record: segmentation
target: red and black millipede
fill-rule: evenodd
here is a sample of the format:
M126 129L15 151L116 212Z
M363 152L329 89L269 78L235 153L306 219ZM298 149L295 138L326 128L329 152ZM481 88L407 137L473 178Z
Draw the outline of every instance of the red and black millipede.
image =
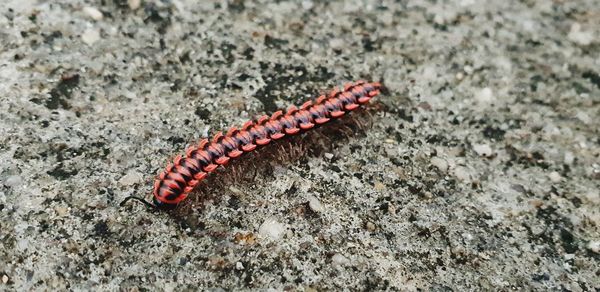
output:
M185 156L179 155L159 174L154 183L153 198L154 205L138 197L132 196L126 198L121 205L132 199L138 200L153 208L172 208L184 200L205 177L220 166L225 166L228 162L271 142L289 136L301 133L341 117L367 103L380 92L381 84L362 81L347 83L341 88L336 88L326 95L321 95L315 100L310 100L298 107L292 106L286 111L277 111L270 116L264 115L254 121L248 121L239 129L235 127L230 128L225 135L219 131L211 140L205 139L201 140L198 144L188 147L185 152Z

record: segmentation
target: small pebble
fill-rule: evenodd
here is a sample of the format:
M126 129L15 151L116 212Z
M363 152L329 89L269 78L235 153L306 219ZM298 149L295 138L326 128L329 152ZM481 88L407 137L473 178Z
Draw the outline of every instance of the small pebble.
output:
M432 107L430 103L426 102L420 102L417 106L422 109L429 111L433 110L432 109Z
M487 144L475 144L474 146L473 144L473 149L478 155L486 157L490 157L491 156L493 152L491 147Z
M562 178L560 174L558 172L554 171L548 175L548 176L550 180L554 183L556 183L560 182Z
M129 7L131 10L135 10L139 8L141 5L141 0L128 0L127 2Z
M439 169L440 171L445 172L448 170L448 164L445 159L435 156L436 157L432 157L430 161L431 165L432 165Z
M536 208L539 208L543 206L544 205L544 201L543 201L539 199L533 199L529 201L529 204Z
M243 270L244 268L243 264L242 263L238 261L237 263L236 261L236 269L239 270Z
M88 16L97 21L102 20L103 18L103 13L96 8L94 7L89 7L89 6L83 8L83 12L87 14Z
M394 204L391 203L389 204L388 205L387 211L392 215L396 215L397 208L396 207Z
M132 170L130 170L126 175L121 178L118 182L121 186L128 186L133 185L139 183L143 180L143 178L142 174L136 171Z
M259 229L259 233L262 237L269 238L276 240L280 239L283 235L285 230L285 226L277 221L276 220L275 218L269 218L261 225Z
M332 264L335 266L344 266L349 264L349 259L342 255L338 253L336 253L336 254L332 256Z
M330 160L335 156L331 153L325 153L324 156L326 159Z
M600 204L600 191L596 190L590 190L589 192L584 195L584 197L585 199L593 204Z
M229 190L234 194L239 197L239 196L243 196L244 195L243 191L234 186L229 186Z
M423 193L423 197L426 199L430 199L433 198L433 194L431 192L427 191Z
M434 64L433 66L426 66L423 68L423 72L421 78L422 76L423 80L432 80L437 79L438 73L438 71Z
M339 49L343 48L346 44L344 41L344 40L337 38L333 38L329 40L329 45L331 49Z
M28 249L29 247L29 240L27 239L19 239L21 240L17 240L16 245L18 251L24 251Z
M474 72L474 68L472 66L468 65L467 65L463 67L464 72L470 75L471 74Z
M582 111L578 111L575 115L575 119L576 118L582 122L584 124L588 125L592 123L593 122L592 117L589 116L586 112Z
M374 189L377 191L384 191L386 188L384 184L379 181L375 181L374 184Z
M544 226L538 224L534 224L531 228L532 235L537 236L543 235L542 234L545 232L546 228L545 230Z
M463 238L467 241L472 241L474 237L472 234L466 232L462 234Z
M22 185L23 182L21 176L17 175L10 175L12 176L8 176L4 183L5 185L13 188Z
M89 28L81 35L81 37L83 42L90 46L92 45L100 39L100 34L98 30L97 29Z
M241 244L253 245L254 244L256 240L256 236L252 233L245 233L247 234L240 233L236 233L234 238L234 242Z
M590 45L594 39L594 35L592 31L583 31L580 24L578 23L573 23L567 36L569 40L577 44L585 46Z
M588 249L595 253L600 254L600 241L590 241L587 246Z
M572 152L568 151L564 153L564 163L568 165L572 165L575 159L574 154Z
M3 275L2 278L2 280L3 284L9 283L8 282L9 279L7 275Z
M367 221L366 228L369 232L372 232L376 230L376 225L373 223L369 221L368 223Z
M69 210L68 208L63 206L58 206L60 207L55 207L54 209L59 217L63 217L67 214Z
M310 209L317 213L322 212L325 210L323 206L319 200L315 197L314 196L310 196L309 199L309 205Z
M302 1L302 8L305 10L309 10L313 7L314 3L311 1Z
M454 169L454 173L455 177L462 181L466 181L470 180L470 175L468 169L462 166L458 166Z
M475 99L479 105L487 105L492 104L495 100L495 98L493 92L490 88L486 87L481 90L477 93L475 95Z
M435 14L433 19L436 24L441 25L445 24L446 19L445 18L441 13L437 13L439 14Z

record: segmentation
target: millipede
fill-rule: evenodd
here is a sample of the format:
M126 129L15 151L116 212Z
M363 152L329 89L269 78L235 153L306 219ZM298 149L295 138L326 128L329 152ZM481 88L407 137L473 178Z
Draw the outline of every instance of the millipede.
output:
M362 80L348 83L341 87L336 87L327 94L322 95L315 99L307 101L299 107L292 105L285 111L280 110L275 112L270 116L264 115L254 120L245 122L240 129L232 127L224 134L220 132L216 133L212 139L203 139L196 145L189 146L185 151L185 156L177 155L157 177L154 182L152 203L135 196L130 196L121 201L121 206L131 199L139 201L152 208L159 209L172 209L185 200L201 181L221 166L227 165L230 161L287 136L297 135L328 123L343 116L348 113L354 111L367 103L380 92L382 85L376 81L371 83Z

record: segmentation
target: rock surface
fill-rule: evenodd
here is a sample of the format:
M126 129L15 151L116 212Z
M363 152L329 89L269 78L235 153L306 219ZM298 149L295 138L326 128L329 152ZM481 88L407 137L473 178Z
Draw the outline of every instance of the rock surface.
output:
M600 201L598 193L600 182L600 2L593 0L569 1L259 1L194 1L190 0L68 1L1 0L0 6L0 290L170 290L222 288L226 289L327 290L549 290L591 291L600 289ZM128 195L149 195L154 175L191 142L265 112L299 103L343 82L360 79L383 81L387 88L370 110L372 117L368 129L334 145L330 155L307 155L290 161L272 162L248 172L256 176L248 182L234 179L224 186L193 194L197 201L186 214L149 211L140 204L117 205ZM286 229L273 240L260 235L260 226L271 217ZM313 195L326 211L306 200Z

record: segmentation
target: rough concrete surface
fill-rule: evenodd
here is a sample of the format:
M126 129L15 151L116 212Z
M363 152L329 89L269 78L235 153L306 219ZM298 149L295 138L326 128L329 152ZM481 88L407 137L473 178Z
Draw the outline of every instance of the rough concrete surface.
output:
M539 290L598 291L600 287L600 2L593 0L569 1L439 1L362 1L326 2L153 0L50 1L12 0L0 2L0 290L113 290L254 289L297 290ZM134 202L120 209L118 203L129 195L149 196L154 175L190 143L261 114L305 100L344 82L360 79L382 81L388 87L371 108L369 129L351 136L326 152L245 170L256 172L256 178L245 183L234 179L206 194L197 193L195 207L185 215L151 211Z

